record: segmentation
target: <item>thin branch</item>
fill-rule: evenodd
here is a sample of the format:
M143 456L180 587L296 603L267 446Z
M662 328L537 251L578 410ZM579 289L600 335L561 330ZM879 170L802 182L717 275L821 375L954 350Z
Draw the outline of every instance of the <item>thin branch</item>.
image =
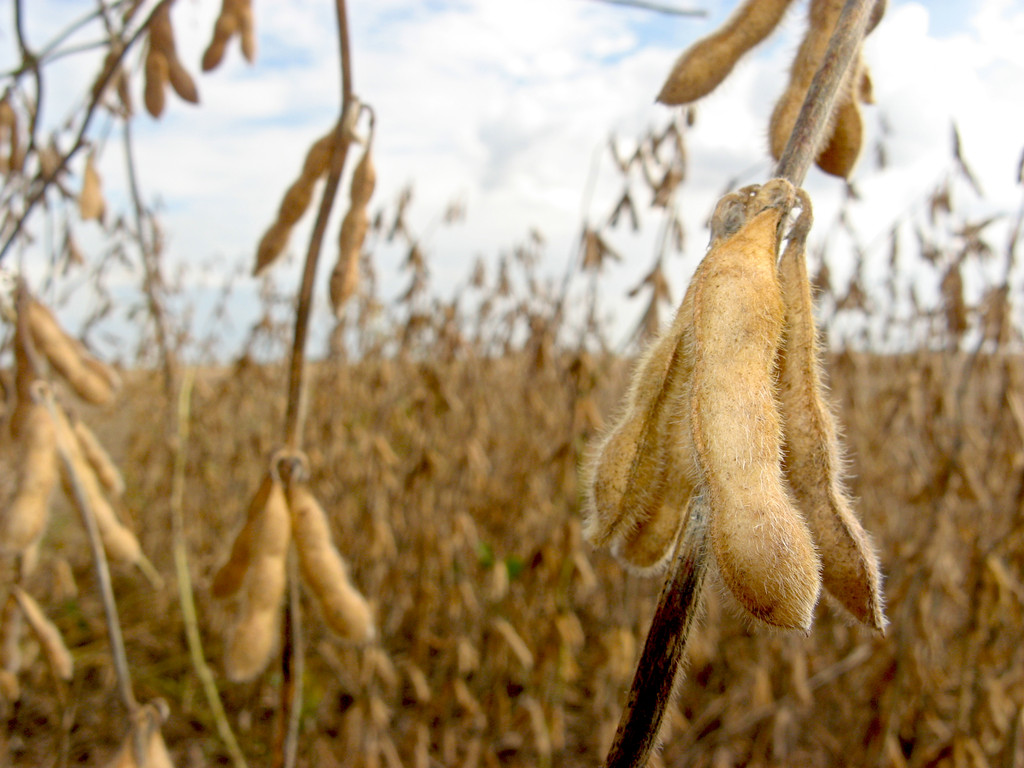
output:
M298 301L289 375L289 387L285 421L286 446L296 450L301 448L304 417L304 383L305 349L308 332L308 324L313 302L313 289L318 261L328 220L334 201L344 167L351 138L349 132L353 122L351 112L356 107L352 89L348 31L345 0L336 0L337 18L342 76L342 101L341 116L337 125L331 164L307 252Z
M358 104L353 94L349 34L345 0L335 0L340 59L341 81L341 114L337 124L331 163L307 252L298 299L289 372L289 383L284 428L286 446L293 450L301 450L305 414L305 353L316 272L327 224L343 172L351 139L351 130L357 116ZM293 768L296 759L300 722L302 694L302 671L304 667L304 651L298 582L295 568L291 566L289 579L292 584L285 609L284 624L285 637L282 664L283 678L280 723L284 732L284 743L274 750L274 764L283 768Z
M645 765L656 744L664 711L670 700L690 632L695 622L708 564L706 548L708 510L706 497L702 494L690 501L688 519L671 571L661 594L613 744L605 763L606 768L634 768Z
M185 481L185 455L188 438L192 387L195 374L193 369L186 369L179 388L176 418L176 432L173 442L172 474L169 504L171 513L174 556L181 611L192 664L201 683L213 716L218 733L224 744L235 768L247 768L246 761L228 721L214 677L205 659L189 569L185 532L183 505Z
M797 187L801 185L825 137L825 131L844 77L863 40L871 10L877 0L846 0L827 48L822 64L815 74L791 134L775 171L775 176L787 179Z
M59 406L54 402L52 393L47 390L43 397L57 433L57 451L67 476L72 495L86 531L96 571L97 579L104 610L118 688L122 702L130 715L138 710L139 705L133 694L130 672L107 560L94 514L70 455L71 448L65 444L66 432L61 426L64 416L58 413Z
M689 9L666 5L659 3L649 2L646 0L596 0L609 4L616 5L650 11L667 15L677 16L698 17L707 17L708 11L701 9Z

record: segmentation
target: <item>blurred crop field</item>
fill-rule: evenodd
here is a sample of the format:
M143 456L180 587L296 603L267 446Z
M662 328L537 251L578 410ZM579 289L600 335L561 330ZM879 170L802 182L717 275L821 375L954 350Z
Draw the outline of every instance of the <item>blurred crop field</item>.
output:
M590 766L600 764L612 738L661 582L636 576L581 540L578 465L623 391L631 360L598 344L565 344L561 306L485 273L476 281L483 300L474 322L453 323L453 306L421 299L403 323L348 330L356 342L310 368L307 435L312 482L355 583L372 603L380 640L367 646L334 639L304 599L305 663L298 764L312 766ZM941 300L912 316L880 318L882 326L927 328L912 350L885 354L856 338L841 339L827 358L831 390L848 447L851 489L881 554L890 624L884 637L850 625L823 601L809 637L750 626L713 580L655 764L706 766L759 765L1015 766L1024 762L1024 578L1024 362L1007 282L991 285L984 302L970 303L949 276L978 256L1014 262L1019 229L1003 251L961 225L954 211L938 213L957 236L927 252L945 287ZM202 639L232 724L252 765L267 764L279 704L280 670L236 686L218 678L232 602L214 600L209 589L279 436L285 365L243 356L228 366L199 368L184 411L186 541ZM137 697L170 704L164 737L179 767L228 764L186 649L171 549L169 442L157 425L179 405L166 402L158 371L130 370L116 407L81 409L125 473L127 519L164 582L155 587L129 566L111 565ZM124 732L92 565L79 524L62 500L52 514L37 567L26 583L61 631L77 665L71 684L57 686L29 641L18 700L1 703L0 760L8 765L104 764ZM840 298L818 274L825 327L852 316L880 319L869 291L851 306L849 286Z

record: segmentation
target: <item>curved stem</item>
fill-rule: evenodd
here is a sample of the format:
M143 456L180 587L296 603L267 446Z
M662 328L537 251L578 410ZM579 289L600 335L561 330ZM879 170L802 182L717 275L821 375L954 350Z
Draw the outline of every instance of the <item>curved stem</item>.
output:
M347 18L344 0L336 0L337 18L342 76L342 108L336 131L336 137L331 164L307 252L298 300L289 374L289 387L285 423L285 437L288 448L301 449L305 413L304 398L305 349L308 333L308 324L313 302L312 297L317 266L329 216L332 209L345 163L350 142L351 110L355 108L352 89Z
M706 550L708 502L702 493L690 502L687 523L670 572L662 591L612 747L606 759L606 768L632 768L645 765L655 747L665 709L670 700L690 632L698 612L708 561Z
M55 403L51 393L46 393L45 402L57 433L57 449L59 458L64 468L73 499L83 522L95 566L97 581L104 610L119 694L123 704L130 715L138 711L139 705L133 694L130 672L107 560L96 520L86 492L82 485L70 453L74 448L65 443L66 429L61 427L66 417L59 412L60 406Z

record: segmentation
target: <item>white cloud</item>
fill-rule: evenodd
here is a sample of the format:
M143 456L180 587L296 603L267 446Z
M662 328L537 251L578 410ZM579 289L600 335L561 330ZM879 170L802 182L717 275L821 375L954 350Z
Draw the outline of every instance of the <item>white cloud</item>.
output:
M435 277L442 290L464 277L477 255L495 256L535 226L548 237L549 271L560 272L578 234L580 205L592 159L612 131L626 138L667 118L668 111L651 103L672 62L686 42L713 29L733 4L708 0L709 21L667 20L589 0L498 2L491 0L422 3L418 0L374 0L350 3L355 89L377 112L378 201L390 200L406 182L416 185L413 225L423 231L454 196L469 202L467 223L432 237ZM217 255L228 265L247 264L310 142L333 124L339 105L339 70L333 5L319 0L255 3L260 58L254 67L245 66L234 42L220 70L202 76L197 69L220 3L198 0L174 6L179 53L198 80L202 103L197 109L171 98L161 122L140 115L136 130L140 171L147 194L163 199L171 262L199 263ZM891 166L877 174L865 152L857 180L865 199L854 212L868 238L887 228L893 216L923 194L949 164L949 122L957 120L966 151L997 207L1015 207L1019 196L1012 174L1023 143L1018 106L1024 102L1024 11L1008 0L986 0L964 5L951 33L938 37L928 29L935 12L950 16L948 4L895 2L866 47L879 105L865 111L869 143L879 137L879 116L885 116ZM703 248L702 222L727 181L738 176L744 184L762 180L771 168L766 152L766 124L801 33L805 8L793 8L778 35L751 55L716 92L698 106L698 124L688 133L689 178L681 193L690 237L685 269L674 267L676 294ZM624 239L628 264L613 272L607 289L617 309L623 283L638 280L651 262L653 232L644 239ZM820 235L827 228L842 190L839 183L813 170L806 183L816 200ZM84 88L100 65L97 61L65 70L53 89L64 98ZM68 3L50 0L26 7L40 26L36 40L67 14ZM120 149L110 145L102 167L106 189L113 198L124 198ZM602 216L619 191L605 163L589 213ZM405 285L393 272L400 255L381 251L386 293ZM291 239L294 252L304 250L308 223ZM281 273L282 285L295 283L295 265ZM620 327L632 321L633 314L621 314ZM333 257L332 234L323 259Z

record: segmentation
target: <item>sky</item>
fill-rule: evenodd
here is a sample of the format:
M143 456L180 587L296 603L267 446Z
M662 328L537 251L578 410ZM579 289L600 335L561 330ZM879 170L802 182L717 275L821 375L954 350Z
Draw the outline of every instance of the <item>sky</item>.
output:
M558 277L574 255L582 221L604 219L622 188L604 148L611 133L626 145L648 127L666 124L673 112L653 101L674 60L687 45L718 27L735 3L716 0L685 0L685 6L707 10L706 18L674 17L588 0L349 0L354 92L376 112L375 156L379 181L372 206L391 203L406 184L415 190L409 222L423 239L435 291L448 296L466 280L477 257L491 265L534 230L544 234L543 270ZM220 69L200 74L198 65L219 9L217 0L177 0L173 14L179 56L197 80L202 104L194 106L171 97L161 120L138 114L134 126L140 180L147 200L160 206L169 271L185 270L185 299L201 318L229 273L248 272L258 243L312 141L329 129L338 114L340 85L334 6L329 0L254 1L259 58L248 66L233 41ZM980 178L990 210L1012 214L1021 203L1015 174L1024 139L1024 4L1007 0L891 2L885 19L864 45L878 103L865 111L866 147L876 142L884 120L889 164L881 171L866 152L852 178L862 196L851 216L865 243L879 240L899 214L918 204L949 168L951 122L957 122L965 153ZM727 182L758 183L770 175L765 126L802 32L807 3L797 2L774 35L742 61L723 85L696 105L696 122L686 135L689 169L678 200L688 233L686 252L667 265L677 300L706 245L705 220ZM623 295L651 266L657 215L640 210L646 225L640 237L616 231L612 240L625 258L601 282L613 338L624 339L644 308ZM59 125L99 69L99 56L86 53L53 66L43 124ZM93 6L78 0L35 0L26 6L28 40L40 47L61 26ZM108 201L114 209L126 205L123 156L116 127L100 119L93 130L103 149L99 167ZM841 182L812 169L805 185L815 202L816 238L826 237L844 188ZM287 262L272 268L270 279L280 292L295 291L311 215L292 234ZM256 319L258 280L241 278L228 313L238 336ZM397 249L379 248L375 255L383 294L392 297L406 286ZM318 286L315 328L327 328L325 275L334 257L338 221L331 222ZM432 226L451 200L464 202L467 218L457 226ZM10 68L15 46L7 24L0 31L0 69ZM100 246L98 226L88 222L75 227L85 251ZM0 0L0 18L11 18L11 0ZM83 30L81 40L96 39L96 30ZM125 274L124 290L139 279Z

